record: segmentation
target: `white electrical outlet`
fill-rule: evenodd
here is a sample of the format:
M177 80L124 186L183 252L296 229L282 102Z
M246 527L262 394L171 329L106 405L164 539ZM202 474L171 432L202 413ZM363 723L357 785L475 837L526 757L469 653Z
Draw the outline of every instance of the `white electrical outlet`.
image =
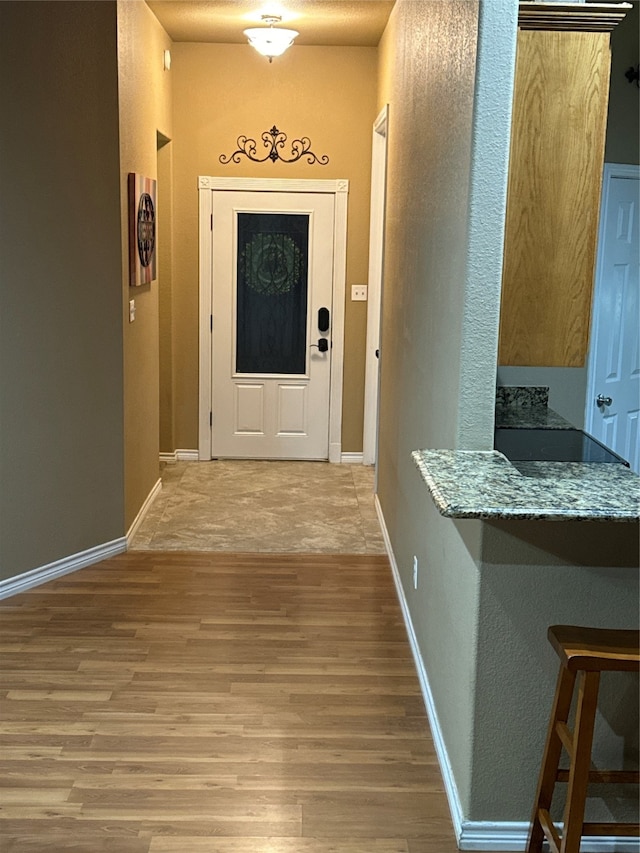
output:
M414 554L413 561L413 584L415 590L418 586L418 558Z
M352 285L351 294L352 292L351 299L353 301L367 301L367 285Z

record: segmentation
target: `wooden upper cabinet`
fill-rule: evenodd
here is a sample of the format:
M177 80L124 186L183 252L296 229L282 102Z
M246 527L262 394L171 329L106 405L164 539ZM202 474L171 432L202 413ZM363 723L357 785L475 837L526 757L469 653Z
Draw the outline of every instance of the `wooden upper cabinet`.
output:
M587 355L607 116L610 66L610 32L631 5L520 3L506 225L498 364L520 366L584 366Z

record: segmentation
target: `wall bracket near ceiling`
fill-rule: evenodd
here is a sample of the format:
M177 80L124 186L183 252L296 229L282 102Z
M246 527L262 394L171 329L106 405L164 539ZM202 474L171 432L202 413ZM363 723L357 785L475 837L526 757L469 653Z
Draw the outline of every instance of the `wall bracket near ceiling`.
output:
M242 135L237 138L237 149L229 155L220 154L219 161L223 164L240 163L243 156L253 162L260 163L265 162L270 159L274 163L279 160L286 163L294 163L304 158L311 164L327 165L329 161L328 155L317 156L311 149L311 140L305 137L291 141L291 157L283 157L281 153L288 137L274 125L270 130L264 131L261 135L261 139L265 148L269 149L263 158L258 156L256 140Z
M625 76L630 84L635 81L637 87L640 87L640 66L637 64L634 66L629 67L625 73Z

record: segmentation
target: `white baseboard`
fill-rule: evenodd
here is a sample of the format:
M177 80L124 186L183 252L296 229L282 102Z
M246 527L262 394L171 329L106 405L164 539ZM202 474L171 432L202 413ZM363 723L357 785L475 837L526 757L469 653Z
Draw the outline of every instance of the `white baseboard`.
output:
M339 445L332 445L330 449L329 461L333 463L354 464L363 464L363 453L353 453L349 452L341 453ZM161 462L172 464L181 461L199 461L198 450L184 450L178 449L170 453L160 453L159 456Z
M198 450L181 449L177 449L170 453L160 453L159 456L161 462L169 463L171 464L180 461L185 461L189 462L194 461L199 461L199 454Z
M464 821L462 825L462 831L458 839L458 845L461 851L489 851L497 853L525 850L528 836L529 822L476 822ZM583 836L581 841L580 848L581 853L640 853L640 844L636 838L616 836L604 838L597 836Z
M127 547L126 538L122 537L61 559L46 565L33 569L15 577L0 581L0 599L4 599L45 583L56 578L70 573L126 551Z
M126 535L127 547L129 547L132 540L138 530L151 506L162 489L162 480L158 479L156 483L145 500L136 517L130 527Z
M330 446L329 461L333 463L337 462L345 464L363 464L363 452L355 453L349 452L341 453L339 444ZM159 453L160 461L171 464L180 461L199 461L198 450L177 449L171 453Z
M437 714L424 662L421 656L399 572L381 507L376 494L375 504L410 644L428 717L451 814L454 831L459 849L463 851L488 851L492 853L525 851L529 828L529 822L507 822L469 821L465 820ZM640 843L636 838L584 836L580 847L581 853L640 853Z
M386 525L382 509L377 495L374 495L375 505L392 571L393 577L411 648L428 717L452 818L455 834L459 843L462 829L463 817L458 793L439 722L424 662L421 656L408 605L404 593L397 564Z

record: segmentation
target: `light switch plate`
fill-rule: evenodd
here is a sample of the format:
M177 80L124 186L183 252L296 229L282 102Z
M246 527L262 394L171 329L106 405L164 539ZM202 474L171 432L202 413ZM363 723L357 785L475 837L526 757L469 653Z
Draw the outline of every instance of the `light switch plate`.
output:
M351 299L353 301L367 301L367 285L352 285L351 294L352 292Z
M129 301L129 322L131 323L135 321L136 311L135 300L133 299Z

